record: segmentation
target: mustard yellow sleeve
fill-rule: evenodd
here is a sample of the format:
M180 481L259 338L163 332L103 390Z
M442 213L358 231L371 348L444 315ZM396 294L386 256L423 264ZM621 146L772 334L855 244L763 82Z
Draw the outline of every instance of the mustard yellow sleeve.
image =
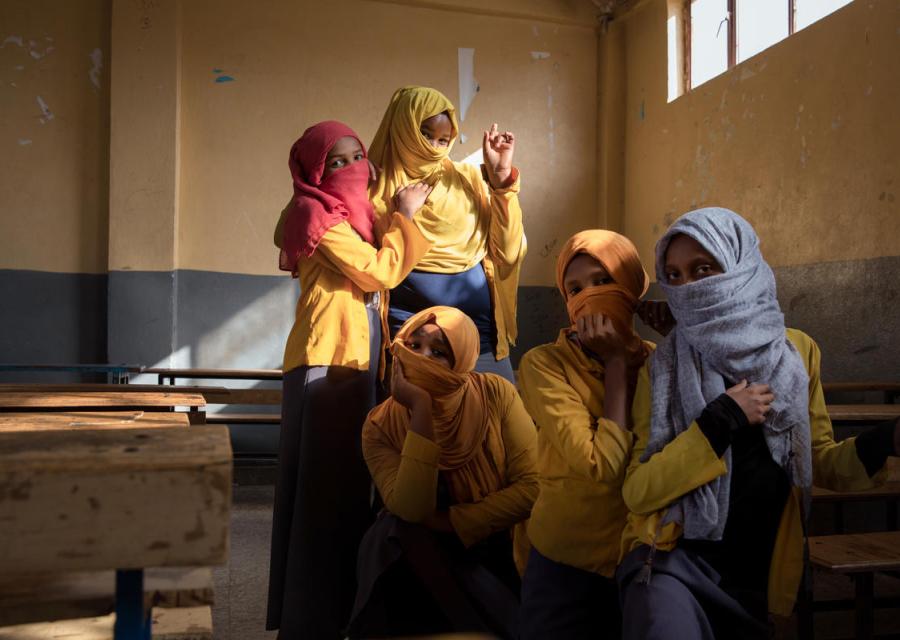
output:
M390 227L381 240L381 248L377 249L357 236L348 222L342 222L329 229L322 238L314 255L342 273L364 291L369 292L396 287L409 273L431 247L414 223L395 212Z
M573 473L598 483L621 483L630 456L634 439L632 433L619 427L615 422L601 417L596 422L574 388L568 383L562 368L549 352L550 347L539 347L528 352L521 360L518 377L523 400L542 435L566 462Z
M407 432L402 451L398 451L386 440L378 427L368 420L363 429L362 449L366 463L386 507L391 513L408 522L421 523L435 512L438 474L437 464L440 452L436 443L413 432Z
M727 465L715 452L696 422L642 464L640 460L646 449L650 432L651 406L651 394L649 370L650 362L649 358L639 372L632 409L633 429L635 441L623 486L623 498L630 511L643 515L650 514L666 507L677 499L727 472Z
M528 518L538 493L538 475L536 467L536 432L532 421L512 384L498 378L496 402L501 406L501 433L506 453L506 487L486 496L479 502L452 506L449 511L450 521L458 537L468 547L496 532L507 529Z
M490 195L491 217L488 248L491 256L502 265L509 266L517 264L524 259L527 249L523 226L522 213L518 197L520 186L520 177L518 169L514 167L512 171L513 182L507 187L499 189L490 188Z
M873 488L883 482L884 471L870 478L857 453L855 436L836 443L834 437L832 424L827 411L820 376L821 352L814 340L804 333L790 328L787 333L803 359L809 376L809 409L813 472L813 485L837 491L855 491Z

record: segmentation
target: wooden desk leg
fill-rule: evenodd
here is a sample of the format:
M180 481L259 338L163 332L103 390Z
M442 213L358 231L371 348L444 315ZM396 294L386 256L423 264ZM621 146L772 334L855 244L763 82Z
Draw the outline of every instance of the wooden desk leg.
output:
M856 608L856 636L857 640L871 640L874 636L873 588L874 578L874 573L867 573L855 574L853 577L855 582L856 592L855 604Z
M812 571L807 563L804 569L803 577L800 588L799 597L797 605L797 627L799 640L814 640L814 617Z
M114 634L114 640L151 640L151 624L150 609L144 607L143 579L143 569L136 570L117 570L116 575L116 592Z

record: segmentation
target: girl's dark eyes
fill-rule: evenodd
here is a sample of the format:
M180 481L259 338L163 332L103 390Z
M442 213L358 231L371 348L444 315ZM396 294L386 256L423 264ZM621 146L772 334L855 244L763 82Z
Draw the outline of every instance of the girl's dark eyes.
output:
M579 287L573 287L569 292L570 295L575 295L581 291L582 289Z
M354 159L355 161L359 161L363 159L364 157L365 156L361 153L358 153L354 155Z
M344 166L344 160L342 159L333 159L329 166L333 168L339 168L343 166Z
M672 271L673 272L669 272L665 273L667 280L671 281L677 279L680 275L676 272Z

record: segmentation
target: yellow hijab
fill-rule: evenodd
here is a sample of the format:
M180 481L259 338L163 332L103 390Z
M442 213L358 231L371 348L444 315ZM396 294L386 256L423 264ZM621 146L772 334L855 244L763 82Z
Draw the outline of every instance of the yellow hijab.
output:
M369 157L381 170L377 181L369 190L376 214L376 232L383 233L388 216L393 210L392 197L398 187L421 180L435 187L425 205L414 217L414 221L428 241L432 244L432 248L417 265L417 269L438 273L459 273L475 266L486 256L490 212L486 189L481 180L473 181L473 175L461 172L448 156L459 133L454 105L441 93L432 88L409 86L395 91L369 149ZM422 121L445 112L451 121L452 133L449 145L444 148L433 148L420 132Z
M478 358L480 340L477 329L469 317L454 307L435 306L413 315L399 330L392 345L392 354L402 363L404 375L410 382L426 390L432 397L434 439L440 450L438 468L443 472L453 498L460 503L476 502L502 487L505 474L505 454L497 412L490 409L484 375L472 371ZM454 367L450 369L407 348L403 341L415 330L427 323L434 323L442 330L454 355ZM408 429L410 416L407 408L389 398L370 412L368 419L385 434L398 451L402 450Z
M641 262L636 247L628 238L610 230L592 229L578 232L566 242L562 249L556 265L557 285L566 303L573 328L577 319L588 314L602 313L611 319L619 334L625 338L629 355L629 365L636 370L642 365L649 352L648 348L634 330L633 318L640 298L645 294L649 286L649 277ZM581 254L589 255L603 266L612 279L614 283L585 288L574 296L568 296L564 283L566 269L574 258Z

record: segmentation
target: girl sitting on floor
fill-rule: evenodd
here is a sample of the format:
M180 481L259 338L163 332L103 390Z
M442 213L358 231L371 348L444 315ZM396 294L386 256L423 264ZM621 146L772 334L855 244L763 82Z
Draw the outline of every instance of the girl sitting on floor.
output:
M371 411L363 429L363 454L386 507L360 543L357 599L350 627L350 637L379 637L459 631L485 631L507 639L515 636L519 580L514 562L512 529L527 518L537 494L534 426L513 385L498 375L472 372L479 353L479 332L470 318L457 309L438 306L416 313L402 326L393 343L392 397Z
M791 615L803 569L805 511L812 485L835 490L861 490L875 486L887 457L900 451L900 422L883 425L853 438L835 442L819 379L820 353L815 341L799 330L786 329L776 296L774 274L761 255L755 231L744 219L728 209L706 208L679 217L656 245L656 274L677 324L639 373L633 408L635 443L622 492L630 513L622 543L623 560L616 574L622 593L624 638L767 638L767 613Z

